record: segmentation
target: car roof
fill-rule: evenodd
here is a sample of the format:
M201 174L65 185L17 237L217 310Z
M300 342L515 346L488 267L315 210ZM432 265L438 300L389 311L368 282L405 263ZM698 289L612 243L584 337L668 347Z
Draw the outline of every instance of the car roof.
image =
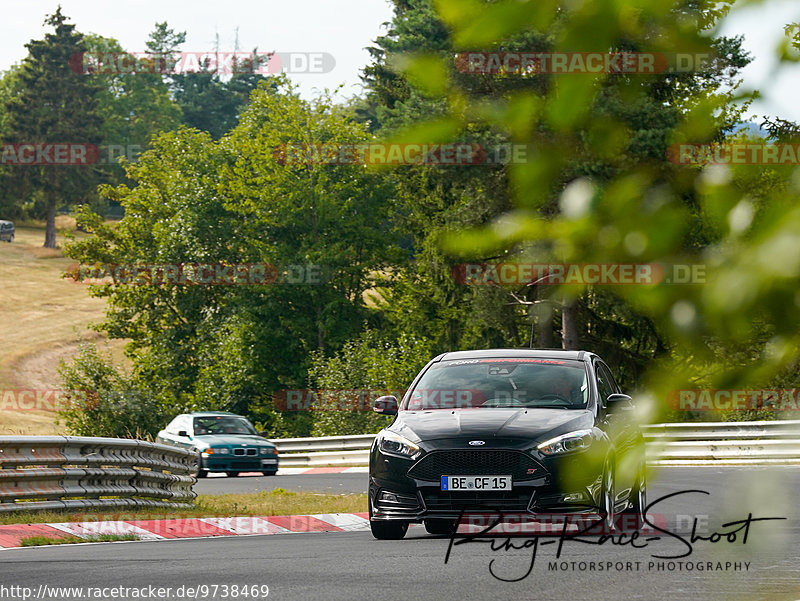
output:
M4 224L9 224L13 225L13 222L4 220L0 220L0 224L6 225Z
M230 412L218 411L206 411L202 412L194 412L187 414L194 417L202 417L223 416L227 416L244 417Z
M580 350L547 349L527 349L496 349L474 350L455 351L441 354L433 361L452 360L459 360L479 358L528 358L561 359L584 361L595 354L588 351Z

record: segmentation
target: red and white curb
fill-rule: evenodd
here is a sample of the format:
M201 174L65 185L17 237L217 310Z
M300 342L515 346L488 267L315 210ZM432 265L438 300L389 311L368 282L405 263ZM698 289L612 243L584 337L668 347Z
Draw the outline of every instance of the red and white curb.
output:
M87 539L99 535L112 535L119 536L132 534L144 540L194 538L246 535L263 535L314 532L344 532L369 530L368 513L351 513L281 516L249 517L223 517L153 520L88 521L78 522L39 524L0 525L0 549L21 547L21 539L34 536L45 536L51 538L62 538L66 536L74 536Z

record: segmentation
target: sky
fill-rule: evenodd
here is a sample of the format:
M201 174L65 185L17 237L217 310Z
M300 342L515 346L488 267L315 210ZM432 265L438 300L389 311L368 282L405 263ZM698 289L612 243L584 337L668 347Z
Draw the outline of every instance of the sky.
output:
M763 98L754 104L749 112L753 122L761 122L755 116L778 116L800 123L800 64L787 64L780 66L776 54L777 44L783 34L783 28L787 23L800 22L800 2L796 0L773 0L736 8L730 14L720 28L720 34L728 36L744 34L744 47L752 56L754 60L742 71L743 84L740 89L759 90Z
M218 0L118 0L114 2L91 0L2 0L3 16L0 26L0 71L26 57L25 42L44 35L43 16L54 11L59 3L81 32L116 38L130 52L145 51L145 41L156 22L167 21L174 30L187 32L187 40L182 49L188 52L206 52L212 50L218 35L221 50L233 50L238 32L239 48L244 51L254 49L287 53L328 53L336 63L324 73L293 73L291 77L308 99L324 88L332 89L342 85L339 96L348 97L360 93L360 71L369 61L368 47L376 37L386 32L383 24L392 18L391 4L386 0L236 0L225 2ZM796 0L768 0L734 9L720 30L725 35L745 34L745 47L756 59L743 72L745 89L760 89L763 99L754 104L750 113L752 121L765 114L800 121L800 66L783 67L776 73L774 56L775 40L780 36L786 23L800 20L800 2Z
M207 52L213 49L218 34L221 50L234 51L238 29L239 48L244 52L257 47L259 51L289 53L327 53L333 56L336 66L328 73L298 73L291 76L306 98L325 88L333 89L342 84L341 96L348 97L360 92L359 72L370 60L365 48L372 45L372 41L385 32L382 24L391 20L393 11L387 0L191 0L118 0L114 2L91 0L0 0L3 14L0 24L0 71L21 60L28 54L23 44L34 38L42 38L48 28L42 26L45 15L54 12L58 5L82 33L94 33L118 39L124 49L133 52L145 52L145 43L156 22L166 21L174 31L187 33L186 43L181 47L184 52Z

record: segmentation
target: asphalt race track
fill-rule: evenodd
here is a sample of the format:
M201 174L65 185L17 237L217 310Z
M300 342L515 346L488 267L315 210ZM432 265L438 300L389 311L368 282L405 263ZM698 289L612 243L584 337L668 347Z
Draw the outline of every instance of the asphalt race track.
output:
M528 576L514 583L495 579L489 571L506 580L524 577L531 563L533 538L510 538L519 549L510 550L504 545L509 539L495 538L496 552L486 542L455 545L448 565L443 562L451 540L427 535L422 527L412 527L404 541L375 541L368 532L291 534L174 541L137 542L20 549L0 552L0 585L33 587L35 593L41 583L57 586L154 586L173 587L205 585L269 585L269 599L315 600L418 600L563 599L571 601L622 600L795 600L800 598L800 515L795 498L800 480L799 468L732 467L728 468L666 468L650 481L648 491L650 503L664 495L690 489L702 489L711 494L685 493L655 504L650 512L665 515L669 531L689 541L694 517L698 519L698 532L710 537L714 532L729 533L739 528L732 543L726 535L717 543L699 540L689 544L662 532L660 540L641 538L634 542L647 548L606 543L598 547L596 537L585 537L596 544L567 540L556 562L556 538L539 538L536 562ZM248 479L275 485L304 489L312 477L329 484L329 475ZM366 474L333 475L350 491L365 490ZM744 520L751 517L788 517L786 521L751 522L745 545L743 525L721 526L728 522ZM203 486L241 486L245 479L209 479ZM691 557L659 560L652 555L683 555L691 546ZM611 570L598 571L599 563L613 562ZM182 598L171 592L165 599Z
M207 478L199 480L193 489L199 494L253 493L280 487L290 491L312 491L333 494L366 493L368 477L366 473L334 473L330 474L309 474L265 476L260 474L244 475L234 478L216 475L211 475Z

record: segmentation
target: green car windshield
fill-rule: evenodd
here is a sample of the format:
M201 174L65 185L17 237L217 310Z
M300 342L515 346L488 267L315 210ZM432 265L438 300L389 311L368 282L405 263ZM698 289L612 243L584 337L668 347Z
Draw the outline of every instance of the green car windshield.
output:
M462 409L517 408L553 408L582 409L587 407L588 397L588 381L584 364L579 361L518 358L476 359L444 361L433 365L428 369L407 398L404 410Z
M255 430L248 420L242 417L230 416L207 416L203 417L195 417L193 422L195 435L216 435L223 434L246 435L257 435Z

